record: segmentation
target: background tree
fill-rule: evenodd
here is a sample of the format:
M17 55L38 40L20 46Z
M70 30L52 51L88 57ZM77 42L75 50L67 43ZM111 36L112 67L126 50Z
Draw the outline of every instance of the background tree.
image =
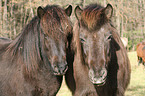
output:
M107 3L113 4L112 5L114 9L114 13L112 18L113 24L117 29L121 37L127 37L129 42L128 47L127 45L128 50L135 50L136 48L136 44L144 40L145 36L145 0L0 0L0 36L8 37L9 38L14 39L21 31L30 20L35 16L36 16L36 13L38 6L45 6L48 4L56 4L62 6L60 7L65 7L69 5L70 3L73 7L73 9L74 9L76 5L81 5L79 6L84 7L89 4L94 3L98 3L106 7ZM74 12L71 17L72 22L74 23L75 19Z

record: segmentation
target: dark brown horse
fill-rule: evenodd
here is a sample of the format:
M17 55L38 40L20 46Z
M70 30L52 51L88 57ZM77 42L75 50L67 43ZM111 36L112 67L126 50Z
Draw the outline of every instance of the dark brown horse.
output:
M62 75L64 75L67 69L66 54L67 45L69 45L69 41L68 41L71 34L72 28L71 23L69 19L69 17L71 14L72 10L72 6L70 6L66 9L65 10L56 5L48 5L44 8L40 7L38 7L37 12L38 16L34 17L30 22L23 30L17 38L10 43L5 46L4 46L3 50L0 50L0 96L55 96L59 89L61 85L62 81Z
M66 74L66 82L69 88L74 96L124 96L125 91L130 81L130 76L131 70L129 61L126 50L124 47L122 42L118 34L117 35L117 30L112 26L110 18L111 18L113 10L112 6L109 3L105 8L101 6L96 4L93 4L88 6L84 9L82 10L78 5L75 9L75 14L77 18L77 22L74 26L74 32L72 44L71 43L70 49L72 56L67 58L69 69Z
M144 66L145 64L145 42L141 42L137 44L137 49L136 49L138 60L138 66L141 62Z

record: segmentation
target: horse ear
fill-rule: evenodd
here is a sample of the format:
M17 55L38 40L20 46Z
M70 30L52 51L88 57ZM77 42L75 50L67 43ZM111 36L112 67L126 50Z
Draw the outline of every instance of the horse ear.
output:
M107 18L111 18L113 13L113 8L111 4L107 4L106 8L104 10L107 17Z
M65 10L65 13L68 15L66 16L70 16L72 12L72 6L70 4Z
M40 19L45 13L45 11L44 10L40 5L37 10L37 15Z
M78 6L76 6L75 11L75 15L78 20L82 19L81 18L81 14L83 10Z

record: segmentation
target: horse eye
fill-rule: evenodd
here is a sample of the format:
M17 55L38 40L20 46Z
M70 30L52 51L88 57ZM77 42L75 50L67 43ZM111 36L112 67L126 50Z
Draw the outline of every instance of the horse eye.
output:
M81 42L84 43L86 41L84 39L80 38Z
M107 40L110 40L112 37L112 35L108 35L110 36L107 36Z

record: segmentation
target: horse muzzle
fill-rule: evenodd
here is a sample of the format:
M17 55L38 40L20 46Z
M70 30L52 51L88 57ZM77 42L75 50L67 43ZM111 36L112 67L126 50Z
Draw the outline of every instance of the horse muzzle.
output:
M106 82L107 74L107 70L106 69L102 69L101 71L97 73L95 72L91 69L89 71L89 78L92 83L99 86L103 86Z
M68 68L69 67L65 64L64 66L55 66L53 67L53 71L54 75L56 75L61 76L65 74Z

